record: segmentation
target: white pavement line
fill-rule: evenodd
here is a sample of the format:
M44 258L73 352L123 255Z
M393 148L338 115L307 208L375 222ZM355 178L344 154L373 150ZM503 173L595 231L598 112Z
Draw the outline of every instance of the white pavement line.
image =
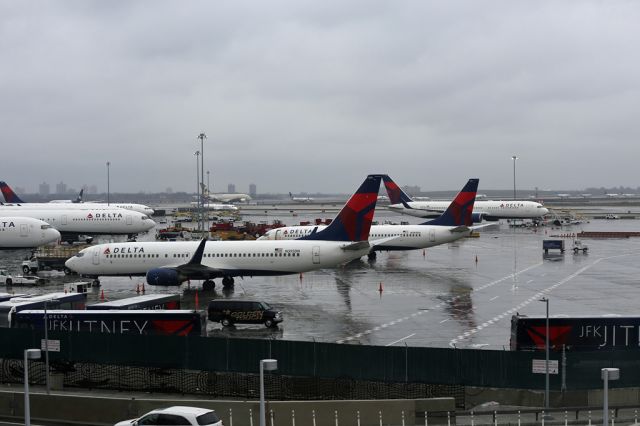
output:
M391 346L402 341L412 337L417 333L413 333L409 335L397 340L386 345L384 346Z
M477 293L477 292L493 286L537 267L541 266L544 262L540 262L514 273L512 273L504 277L486 284L478 288L472 290L471 293ZM336 340L336 343L341 343L361 337L363 333L369 334L373 331L377 331L384 328L395 325L409 319L409 317L403 317L378 326L370 330L351 336ZM426 312L440 308L446 305L446 303L458 300L462 296L456 296L429 308L419 308L419 311L414 314L410 315L410 317L421 315ZM448 320L441 321L441 323L448 321Z
M500 297L501 296L496 296L490 299L489 300L489 301L493 301Z
M628 254L616 255L597 259L592 263L581 268L572 274L571 274L560 281L544 289L537 293L532 297L516 306L518 310L532 302L538 300L544 295L549 293L554 289L566 283L592 267L604 260L633 255L638 253L626 253ZM494 318L482 324L482 325L467 331L469 334L465 333L456 337L450 341L449 346L455 349L455 345L460 341L463 340L492 324L498 322L498 318L506 316L511 312L513 312L513 308Z
M443 323L449 321L449 319L445 319L441 321L440 322L441 325Z

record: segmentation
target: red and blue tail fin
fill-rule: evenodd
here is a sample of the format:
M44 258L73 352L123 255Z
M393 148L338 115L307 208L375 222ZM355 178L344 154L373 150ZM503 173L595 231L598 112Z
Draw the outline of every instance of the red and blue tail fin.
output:
M383 175L383 179L386 190L391 204L396 204L412 202L413 201L393 180L387 175Z
M357 191L351 197L329 226L320 231L311 234L299 239L304 240L347 241L357 242L360 241L367 241L373 218L382 175L368 175Z
M472 217L473 208L475 201L479 179L469 179L467 183L455 198L444 213L439 217L430 221L423 223L425 225L460 226L472 226L473 222Z
M6 202L9 203L24 203L24 201L17 196L14 192L8 185L5 181L0 181L0 189L3 195Z

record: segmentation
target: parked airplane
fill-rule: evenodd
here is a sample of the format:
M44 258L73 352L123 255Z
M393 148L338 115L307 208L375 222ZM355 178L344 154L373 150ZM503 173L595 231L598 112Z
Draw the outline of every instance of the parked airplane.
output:
M368 253L371 247L368 239L381 179L381 175L369 175L327 229L306 236L304 240L284 241L222 241L180 242L155 242L103 244L84 249L65 263L68 268L81 274L93 277L123 275L145 275L148 284L164 286L178 285L187 280L205 280L202 287L206 290L215 287L214 278L222 278L223 287L233 286L234 277L287 275L336 266L358 258Z
M372 225L370 233L370 241L381 238L396 237L372 247L369 257L375 257L375 251L389 251L421 249L451 242L469 235L472 230L472 212L479 179L470 179L451 203L447 209L439 218L418 225ZM316 226L294 226L278 228L270 230L258 239L273 240L294 240L324 229L324 225Z
M472 218L474 222L480 222L481 220L494 221L501 219L532 219L539 218L550 212L541 203L530 201L481 201L475 201ZM389 177L385 175L384 182L391 204L387 207L393 211L418 217L426 218L440 216L450 203L446 201L414 201Z
M204 203L204 207L206 210L221 211L238 211L238 207L232 204L218 203L214 203L210 202L206 199ZM190 204L195 208L199 204L196 202L191 202Z
M309 202L313 202L314 200L314 198L308 197L294 197L292 193L290 191L289 193L290 199L295 202L300 202L304 203Z
M61 234L49 224L40 220L27 217L15 217L7 216L5 217L0 217L0 249L21 248L31 248L36 247L54 242L60 239Z
M66 209L60 205L48 204L48 208L30 208L31 204L21 205L5 205L0 205L0 217L28 217L41 220L51 225L61 233L63 241L75 241L79 235L116 235L120 234L133 235L147 231L155 226L155 222L146 215L138 212L114 207L108 209L93 208L88 205L83 209Z
M67 200L69 199L63 200L52 200L48 202L51 203L82 203L84 188L80 190L78 197L74 200ZM4 183L5 186L7 184L3 182L2 182L0 183Z
M81 191L78 198L72 202L69 200L58 200L48 203L36 203L24 202L4 181L0 181L0 189L7 203L10 203L22 205L23 204L31 209L35 209L42 208L47 209L56 208L50 204L58 204L60 209L94 209L113 208L115 207L138 212L149 216L153 214L154 210L145 205L132 203L114 203L83 202L82 197L83 191Z

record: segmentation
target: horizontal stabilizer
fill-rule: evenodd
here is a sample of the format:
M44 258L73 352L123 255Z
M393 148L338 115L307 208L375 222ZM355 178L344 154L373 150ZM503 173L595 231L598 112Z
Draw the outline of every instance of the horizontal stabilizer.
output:
M458 233L470 231L471 229L470 227L463 225L462 226L458 226L449 230L452 233Z
M342 250L349 251L354 251L361 250L366 248L371 247L369 241L358 241L342 247Z

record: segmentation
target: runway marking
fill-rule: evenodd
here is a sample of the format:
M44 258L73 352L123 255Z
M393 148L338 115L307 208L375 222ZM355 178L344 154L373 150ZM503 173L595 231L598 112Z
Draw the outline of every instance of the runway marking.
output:
M414 336L417 333L414 333L397 340L386 345L384 346L391 346L402 341Z
M534 281L535 280L531 279L527 281L526 284L528 284Z
M477 327L469 330L463 334L460 335L450 341L449 346L455 348L456 344L494 323L507 316L515 310L520 309L534 301L537 301L544 296L550 293L558 287L568 282L592 267L604 260L633 255L638 253L628 253L626 254L618 255L596 259L594 262L581 268L563 279L548 287L540 291L533 296L511 309L499 315Z
M493 301L500 297L501 296L496 296L490 299L489 300L489 301Z
M443 323L449 321L449 319L445 319L441 321L440 322L441 325Z
M385 328L398 324L411 318L415 318L425 313L442 307L446 304L458 300L461 296L455 296L455 297L445 300L434 306L427 308L419 308L419 310L409 316L397 319L391 321L360 333L337 340L336 343L340 344L360 338L364 334L370 334L374 331L378 331ZM540 262L514 273L512 273L504 277L486 284L478 288L474 288L470 293L474 293L480 291L498 284L537 267L541 266L544 262ZM448 319L440 322L441 323L448 321Z

